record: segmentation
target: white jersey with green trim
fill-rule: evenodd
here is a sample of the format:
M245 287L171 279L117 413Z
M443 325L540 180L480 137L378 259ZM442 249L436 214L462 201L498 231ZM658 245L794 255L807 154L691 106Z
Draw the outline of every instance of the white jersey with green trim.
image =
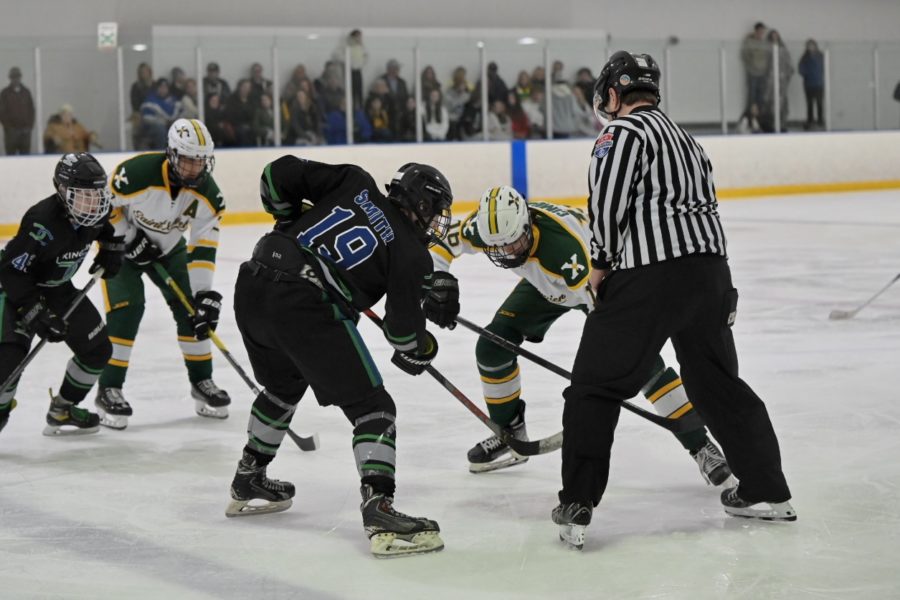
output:
M192 292L205 291L212 287L221 216L225 207L221 192L211 175L197 188L181 187L173 199L167 159L165 153L148 153L136 156L121 163L110 176L110 188L113 194L113 211L110 219L118 235L125 235L126 243L130 243L140 229L165 255L172 251L189 228L188 247L188 268Z
M593 302L588 287L590 268L588 245L590 238L587 215L580 209L543 202L530 202L529 206L532 222L534 241L528 258L524 264L509 270L523 278L536 288L549 302L567 307L592 306ZM485 245L478 232L475 210L462 220L452 223L448 235L431 248L434 270L448 271L452 261L465 254L483 253Z

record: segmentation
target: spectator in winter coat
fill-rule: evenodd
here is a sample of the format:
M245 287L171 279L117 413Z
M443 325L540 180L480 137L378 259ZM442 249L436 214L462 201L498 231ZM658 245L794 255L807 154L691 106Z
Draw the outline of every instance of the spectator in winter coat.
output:
M747 100L745 112L748 112L751 105L756 104L761 110L763 106L770 60L771 49L770 44L765 38L766 28L763 23L757 21L752 32L745 37L741 49L741 59L745 69L747 85Z
M393 133L391 129L391 123L389 115L382 102L380 96L371 96L367 105L366 114L371 125L372 131L372 141L377 143L382 142L389 142L393 140Z
M576 114L576 101L571 88L565 81L556 81L551 89L552 96L552 103L553 135L554 139L566 139L578 133L578 124Z
M166 147L167 141L167 134L169 126L178 118L181 111L181 106L171 94L168 81L164 78L160 78L156 83L154 88L149 92L141 106L141 126L140 141L146 145L136 149L151 150L160 150Z
M410 142L416 141L416 124L417 114L416 101L413 96L408 96L400 114L395 133L397 141Z
M215 94L204 99L207 104L204 122L210 133L217 148L232 146L234 145L234 131L232 126L227 121L225 113L225 108L219 95Z
M179 67L175 67L171 70L170 83L170 93L174 96L177 101L181 101L186 92L186 85L187 77L183 69Z
M461 140L462 136L460 130L460 120L462 119L465 107L469 101L472 92L472 88L466 78L466 69L460 66L453 70L452 82L444 94L443 101L448 113L449 123L449 127L446 139L451 140Z
M220 71L218 63L214 62L210 62L207 66L207 74L202 81L204 98L204 102L209 106L210 98L215 95L219 96L220 100L220 109L221 107L221 100L229 98L232 92L228 83L219 76Z
M780 118L780 124L782 131L787 131L786 124L789 111L788 100L788 87L794 72L794 68L789 52L777 31L772 29L767 36L767 40L771 48L777 45L778 49L778 107ZM761 123L766 131L774 131L774 116L776 107L775 86L774 52L770 52L764 107L761 113Z
M824 76L824 56L813 38L806 41L806 49L799 62L798 71L804 81L804 88L807 110L806 129L810 129L814 126L824 127L823 102L825 81Z
M442 95L440 89L432 89L426 101L423 117L424 137L425 141L445 141L449 130L449 115L447 109L443 106Z
M70 104L64 104L57 113L50 117L48 124L43 136L45 154L58 154L87 152L90 148L90 144L96 141L96 133L89 131L74 118L74 110Z
M274 115L273 102L270 96L263 94L260 98L259 105L255 108L251 124L254 137L256 142L256 146L274 146Z
M346 100L342 98L339 102L337 109L329 112L326 116L325 137L329 145L347 144L347 131ZM371 138L372 133L371 126L364 112L360 109L353 110L353 118L354 134L353 139L354 143L367 143Z
M521 70L518 75L514 90L520 103L531 95L532 87L530 74L525 70Z
M252 126L253 118L258 104L253 102L252 91L252 84L250 80L244 79L239 82L236 90L226 104L225 114L227 122L234 128L235 145L243 147L256 146L256 138Z
M181 99L182 108L180 117L190 119L199 119L199 110L197 102L197 97L198 87L195 79L190 78L185 80L185 87L184 94Z
M298 64L293 71L290 79L284 86L281 93L281 101L285 103L289 106L295 100L297 92L304 81L311 83L306 73L305 65L301 64Z
M286 138L288 144L297 145L317 145L322 144L324 140L322 132L323 124L323 118L318 106L312 100L308 92L299 88L289 109L290 119Z
M400 65L397 60L392 59L387 62L386 71L379 79L387 85L387 93L389 97L389 101L383 100L384 105L389 114L392 123L399 124L409 94L406 82L399 74L400 70Z
M488 115L488 132L489 140L495 141L512 140L512 123L507 112L506 103L500 100L496 100L491 106Z
M265 94L271 97L273 94L272 85L272 81L263 77L263 66L259 63L255 63L251 66L250 75L251 90L250 95L252 98L254 106L258 105L259 97Z
M491 62L487 66L488 98L488 102L489 106L493 105L495 102L500 101L505 105L508 99L508 88L503 79L499 76L497 63Z
M439 90L441 89L441 85L436 76L434 69L430 64L423 69L421 76L422 96L423 99L428 99L431 91L435 89Z
M10 84L0 92L0 118L4 131L5 150L7 155L22 154L29 154L31 147L31 136L35 120L35 110L33 101L30 91L21 83L22 75L21 70L17 67L12 67L9 72Z

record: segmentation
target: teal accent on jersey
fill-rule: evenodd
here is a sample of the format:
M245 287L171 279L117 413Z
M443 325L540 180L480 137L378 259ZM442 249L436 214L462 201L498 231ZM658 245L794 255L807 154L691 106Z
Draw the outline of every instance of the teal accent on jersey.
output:
M6 294L0 290L0 340L3 340L4 319L6 307Z
M277 216L284 216L289 215L293 212L293 208L289 202L283 202L280 197L273 183L271 171L272 163L268 163L264 169L263 176L266 184L261 191L261 198L265 212Z
M382 385L383 381L377 368L364 342L361 338L354 324L346 318L341 319L362 362L371 383L374 388Z

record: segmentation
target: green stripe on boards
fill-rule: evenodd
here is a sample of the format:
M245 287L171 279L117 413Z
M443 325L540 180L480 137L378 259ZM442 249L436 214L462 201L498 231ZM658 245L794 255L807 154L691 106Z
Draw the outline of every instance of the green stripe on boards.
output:
M254 406L251 410L251 412L254 416L267 425L275 429L282 430L288 429L289 425L281 420L272 419L264 415L259 409Z
M361 434L353 437L353 446L360 442L369 442L382 443L396 449L396 444L394 440L384 435L366 434Z

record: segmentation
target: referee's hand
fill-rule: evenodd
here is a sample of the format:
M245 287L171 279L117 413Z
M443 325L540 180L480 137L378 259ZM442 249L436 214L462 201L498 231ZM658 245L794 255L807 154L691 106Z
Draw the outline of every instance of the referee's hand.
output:
M591 289L595 295L601 282L609 274L610 270L608 269L592 269L589 279L589 284Z

